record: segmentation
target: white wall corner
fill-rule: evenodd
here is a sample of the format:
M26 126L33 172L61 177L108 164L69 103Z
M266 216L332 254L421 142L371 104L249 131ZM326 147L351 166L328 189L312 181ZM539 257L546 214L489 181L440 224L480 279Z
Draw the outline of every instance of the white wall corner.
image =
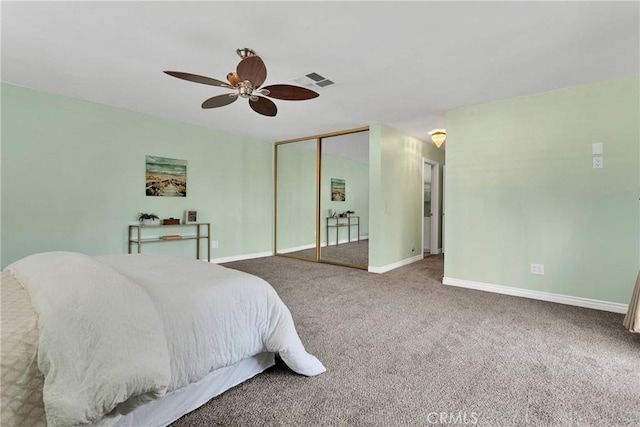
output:
M422 260L425 257L421 254L404 260L402 260L394 263L379 267L371 266L368 267L368 271L372 273L377 273L381 274L406 265Z
M502 294L533 299L575 306L605 311L625 314L628 308L627 304L618 303L573 296L559 294L504 286L453 278L447 277L443 277L442 284L447 285Z

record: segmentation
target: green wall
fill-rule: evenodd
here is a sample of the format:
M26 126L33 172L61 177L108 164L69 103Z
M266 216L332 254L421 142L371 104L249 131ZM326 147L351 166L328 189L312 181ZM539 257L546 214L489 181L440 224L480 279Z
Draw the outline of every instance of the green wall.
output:
M639 78L635 77L576 87L484 105L450 111L447 115L447 170L445 244L445 277L621 303L628 303L638 270L640 255L640 234L638 198L640 136L639 131L640 103ZM592 145L596 142L604 142L604 169L592 169ZM530 263L545 264L545 276L530 275Z
M422 254L422 231L423 215L422 211L423 183L422 175L423 167L423 148L424 142L384 125L376 124L370 126L370 218L369 267L382 267Z
M127 252L127 224L134 222L138 212L154 212L162 218L175 217L182 218L184 209L198 209L200 222L211 222L212 238L219 241L220 248L211 251L214 258L272 251L273 167L273 145L252 139L109 107L5 84L2 84L1 221L1 263L3 267L15 260L35 252L58 250L80 251L89 254L115 254ZM144 189L146 154L187 160L188 197L146 197ZM185 241L143 245L143 252L164 252L195 257L195 242Z

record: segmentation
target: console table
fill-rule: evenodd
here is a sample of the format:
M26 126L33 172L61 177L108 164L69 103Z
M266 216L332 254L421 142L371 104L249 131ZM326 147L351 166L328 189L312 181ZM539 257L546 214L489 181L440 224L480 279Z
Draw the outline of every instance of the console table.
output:
M137 245L137 253L141 253L141 247L143 243L162 242L171 242L187 240L196 240L196 259L200 259L200 243L201 239L206 239L207 247L207 261L211 261L210 254L211 250L210 241L210 223L194 223L192 224L160 225L145 225L141 224L133 225L129 225L128 242L128 253L132 254L132 245ZM178 228L178 231L195 231L195 234L165 234L169 229L173 229L174 233ZM155 231L163 234L159 235L144 237L144 230L152 229Z
M348 236L348 242L351 242L351 227L357 227L357 240L359 243L360 237L359 216L350 216L346 217L326 217L326 229L327 247L329 244L329 232L330 228L335 228L336 232L336 247L339 243L339 229L342 227L346 227Z

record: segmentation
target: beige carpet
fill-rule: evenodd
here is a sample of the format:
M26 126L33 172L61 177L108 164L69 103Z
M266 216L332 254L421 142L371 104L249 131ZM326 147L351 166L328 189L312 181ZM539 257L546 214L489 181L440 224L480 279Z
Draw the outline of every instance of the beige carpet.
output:
M640 335L626 332L622 325L622 315L441 285L443 256L430 256L421 261L381 275L359 270L276 257L229 263L230 267L255 274L269 280L291 310L300 336L308 350L323 362L329 371L312 379L293 374L281 364L211 400L208 404L179 420L172 426L414 426L449 425L513 426L640 426Z

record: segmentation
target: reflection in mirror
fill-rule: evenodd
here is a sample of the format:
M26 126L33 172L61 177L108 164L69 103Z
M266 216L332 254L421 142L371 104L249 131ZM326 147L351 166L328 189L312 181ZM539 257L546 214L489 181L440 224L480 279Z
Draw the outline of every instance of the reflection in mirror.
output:
M316 139L277 145L276 150L277 171L276 176L276 253L312 260L316 261L316 198Z
M321 260L366 268L368 264L369 190L369 131L322 138L321 185L320 209L321 233Z

